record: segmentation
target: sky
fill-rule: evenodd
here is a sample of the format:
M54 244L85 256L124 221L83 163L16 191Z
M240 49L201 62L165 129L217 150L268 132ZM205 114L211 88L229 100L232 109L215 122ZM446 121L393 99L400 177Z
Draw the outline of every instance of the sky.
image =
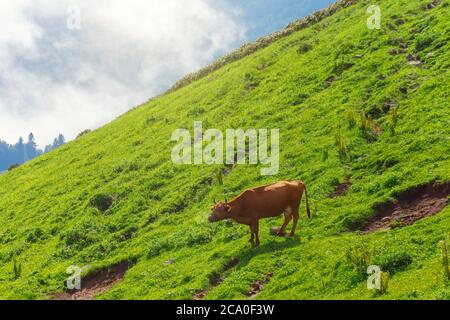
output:
M282 28L291 22L330 4L332 0L126 0L0 0L0 139L14 144L20 136L27 138L29 132L33 132L40 147L52 142L53 138L62 132L69 141L86 129L94 129L109 122L128 110L163 92L185 74L195 71L241 45Z

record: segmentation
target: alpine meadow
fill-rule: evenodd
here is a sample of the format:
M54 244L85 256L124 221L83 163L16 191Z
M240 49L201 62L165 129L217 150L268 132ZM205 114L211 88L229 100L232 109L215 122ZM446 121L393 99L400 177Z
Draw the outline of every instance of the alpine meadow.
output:
M285 29L246 45L181 80L165 93L135 108L99 129L85 132L76 139L0 175L0 299L161 299L165 300L270 299L450 299L450 275L448 261L450 246L450 8L450 0L341 0L327 8L291 24ZM195 122L201 122L204 129L279 130L279 167L275 175L261 175L267 164L175 164L171 157L176 143L171 138L174 131L183 128L193 134ZM283 180L302 180L307 186L312 219L307 218L305 198L301 201L299 221L295 237L278 236L270 230L283 224L282 217L261 220L259 227L260 246L251 248L249 227L229 221L211 223L207 220L215 203L233 199L247 189L274 183ZM81 290L67 290L66 285L70 270L80 270ZM380 27L368 27L375 11L367 10L373 4L380 9ZM368 289L368 281L379 272L375 287Z

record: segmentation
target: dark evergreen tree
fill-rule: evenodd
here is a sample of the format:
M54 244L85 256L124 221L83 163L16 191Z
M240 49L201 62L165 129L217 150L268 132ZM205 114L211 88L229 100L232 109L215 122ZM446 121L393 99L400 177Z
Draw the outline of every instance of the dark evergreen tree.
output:
M61 134L59 134L58 139L58 146L61 146L65 144L65 137Z
M25 152L27 156L28 159L30 159L34 158L40 154L40 153L37 147L33 133L30 133L29 135L27 144L25 146Z
M44 148L44 151L38 148L33 133L29 133L28 140L25 144L21 136L16 144L12 145L9 144L4 141L0 140L0 172L8 170L12 166L20 165L21 164L40 155L45 152L48 152L56 148L62 146L65 142L65 137L61 134L56 138L54 140L52 145L49 145Z

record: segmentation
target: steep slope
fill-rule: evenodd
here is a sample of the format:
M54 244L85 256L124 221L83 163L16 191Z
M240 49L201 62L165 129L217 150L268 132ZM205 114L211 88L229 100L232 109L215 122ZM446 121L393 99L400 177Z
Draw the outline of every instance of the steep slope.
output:
M431 7L427 1L412 0L378 1L382 14L382 29L370 31L366 25L368 3L360 1L308 27L280 38L268 46L222 67L187 85L138 107L109 124L0 177L0 298L30 299L51 298L63 291L67 268L73 264L84 268L86 274L95 275L96 270L126 262L129 268L123 280L96 297L111 299L272 298L279 299L328 298L421 299L450 298L450 285L443 278L439 242L450 234L450 208L446 205L450 175L449 82L450 76L450 8L448 0ZM280 128L281 150L280 173L276 176L260 176L260 166L236 165L231 171L223 166L174 166L171 160L172 132L178 128L192 129L195 120L202 120L204 128ZM278 238L269 234L270 227L281 223L281 218L265 221L261 225L261 247L250 249L248 228L231 223L209 224L206 219L213 199L231 198L247 188L287 178L304 180L308 183L314 218L309 221L302 214L296 239ZM365 232L370 222L399 208L387 202L397 197L401 204L428 212L430 206L439 206L434 214L409 224L399 219L390 224L390 229ZM377 264L390 273L389 289L384 295L367 291L365 270L369 264ZM223 185L219 184L217 170L223 170ZM423 198L430 202L414 205L411 201Z

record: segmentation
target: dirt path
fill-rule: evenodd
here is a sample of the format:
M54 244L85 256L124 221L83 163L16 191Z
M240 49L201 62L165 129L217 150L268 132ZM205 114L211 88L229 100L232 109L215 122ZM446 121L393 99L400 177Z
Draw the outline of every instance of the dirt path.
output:
M443 184L429 184L413 188L400 195L395 203L385 203L377 205L375 209L377 213L374 218L369 221L362 229L363 233L368 233L383 229L402 227L412 224L419 220L436 214L443 210L448 205L448 197L450 194L450 182Z
M352 183L347 179L341 184L337 186L336 187L334 191L334 192L329 195L329 198L336 198L340 197L345 196L352 185Z
M249 299L251 299L255 297L264 289L264 285L268 283L274 274L270 273L268 274L267 274L263 280L258 280L251 284L251 288L250 291L247 292L246 297Z
M81 290L73 290L62 293L59 293L54 296L54 300L93 300L95 296L99 294L107 291L123 280L124 275L130 266L130 262L123 262L111 267L95 272L92 274L81 280Z

